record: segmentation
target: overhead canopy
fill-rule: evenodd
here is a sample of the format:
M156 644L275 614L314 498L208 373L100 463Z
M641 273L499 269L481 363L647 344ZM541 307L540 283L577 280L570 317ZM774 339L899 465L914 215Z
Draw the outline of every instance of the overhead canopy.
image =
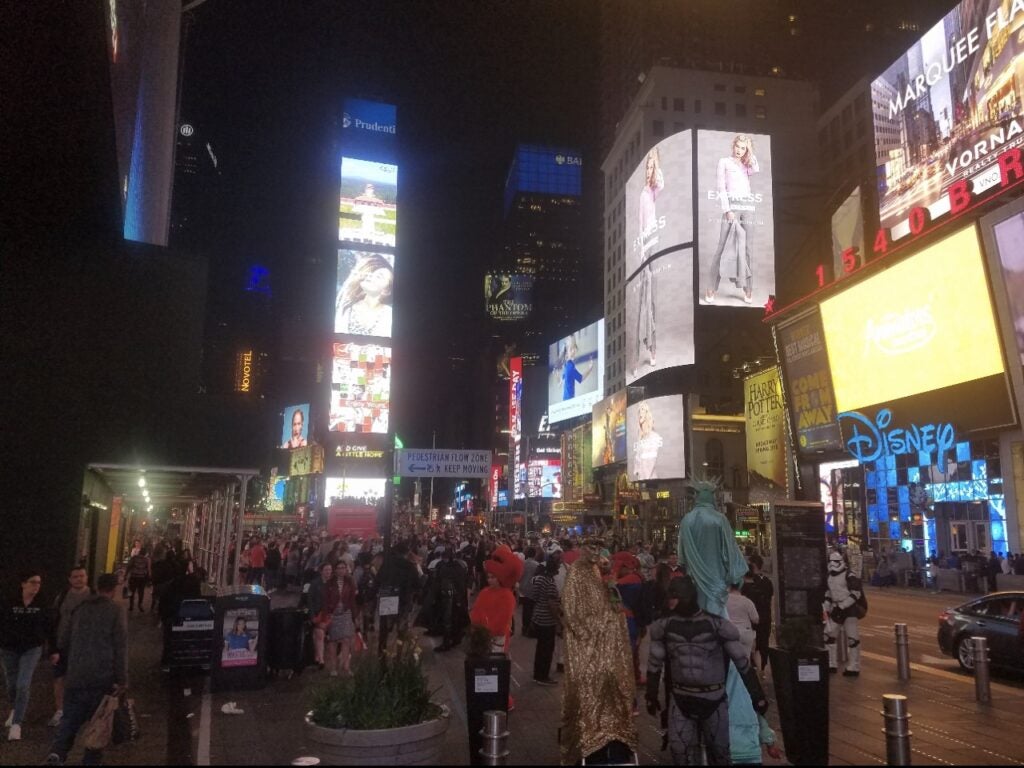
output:
M206 500L217 490L223 491L229 484L246 480L259 474L259 470L254 468L197 467L185 466L142 466L95 463L88 465L87 469L96 473L110 488L114 495L139 504L143 502L143 488L139 484L139 479L144 477L151 504L156 506L193 503Z

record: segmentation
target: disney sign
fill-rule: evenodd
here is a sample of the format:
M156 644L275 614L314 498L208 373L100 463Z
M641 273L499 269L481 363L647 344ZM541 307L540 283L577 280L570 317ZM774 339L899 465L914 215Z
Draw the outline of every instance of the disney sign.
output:
M947 423L920 425L889 429L893 416L891 409L881 409L873 420L858 412L844 412L837 414L840 422L847 421L852 422L852 432L846 443L846 449L859 463L872 462L887 457L923 452L929 454L936 453L937 464L943 464L945 453L955 447L956 435L954 425Z

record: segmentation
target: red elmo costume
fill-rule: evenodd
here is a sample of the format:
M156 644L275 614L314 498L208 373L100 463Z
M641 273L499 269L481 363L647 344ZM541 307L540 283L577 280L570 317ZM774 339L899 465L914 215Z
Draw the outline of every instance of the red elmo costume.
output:
M496 577L500 586L484 588L479 594L470 613L471 622L486 627L494 640L492 648L500 642L501 649L507 652L510 638L511 626L516 604L516 600L513 589L523 575L524 563L511 550L507 545L502 545L494 550L491 558L484 563L485 570Z

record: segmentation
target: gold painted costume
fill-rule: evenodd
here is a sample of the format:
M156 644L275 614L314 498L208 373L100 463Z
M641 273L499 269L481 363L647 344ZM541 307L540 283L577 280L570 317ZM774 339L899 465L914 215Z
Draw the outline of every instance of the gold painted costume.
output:
M632 657L625 617L618 605L613 603L609 590L595 568L599 556L585 548L569 570L562 596L565 625L565 681L562 710L561 761L563 765L573 765L615 740L622 742L635 752L638 744L638 734L632 713L635 691Z

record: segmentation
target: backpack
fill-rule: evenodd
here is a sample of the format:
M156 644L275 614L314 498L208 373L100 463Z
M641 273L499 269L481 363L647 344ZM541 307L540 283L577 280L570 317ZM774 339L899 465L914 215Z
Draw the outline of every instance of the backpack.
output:
M850 614L859 620L866 617L868 610L868 605L865 593L859 578L851 576L848 571L847 578L847 584L851 591L855 587L860 590L860 596L850 609ZM855 586L850 584L851 577L856 582Z

